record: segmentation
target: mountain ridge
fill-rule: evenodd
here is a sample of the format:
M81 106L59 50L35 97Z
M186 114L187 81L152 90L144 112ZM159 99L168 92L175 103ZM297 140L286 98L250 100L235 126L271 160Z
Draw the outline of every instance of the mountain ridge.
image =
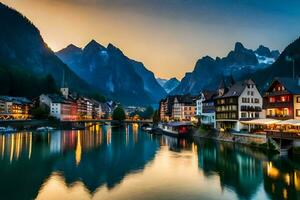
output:
M157 82L153 73L145 67L143 63L129 58L117 47L110 43L105 47L94 40L91 40L85 47L77 49L69 45L69 48L65 48L57 52L56 55L64 62L69 65L74 72L89 83L105 94L119 100L125 104L153 104L166 95L166 93L162 87ZM103 80L103 84L99 85L98 80Z
M170 94L195 94L199 93L203 89L214 89L218 86L215 80L220 80L224 76L233 76L237 79L247 75L247 74L251 74L258 70L267 68L277 59L279 55L277 50L272 51L268 48L261 45L255 50L248 49L240 42L236 42L233 49L224 58L216 57L215 59L209 56L205 56L200 59L198 59L192 72L187 72L183 78L180 83ZM272 57L266 57L266 55L270 56Z
M1 28L0 35L0 64L10 67L17 67L28 72L32 73L36 76L45 76L49 74L53 76L57 85L62 85L63 73L65 76L64 78L71 89L82 93L91 92L94 90L88 84L80 78L65 64L60 60L48 46L43 39L38 28L34 26L32 22L20 13L17 11L1 3L0 4L0 24Z

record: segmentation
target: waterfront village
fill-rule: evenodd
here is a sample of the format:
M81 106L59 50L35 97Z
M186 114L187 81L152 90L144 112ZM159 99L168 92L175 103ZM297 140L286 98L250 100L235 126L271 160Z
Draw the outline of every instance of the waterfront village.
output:
M27 97L0 96L0 121L8 121L31 120L33 117L33 113L35 109L40 109L45 110L48 116L60 121L98 120L101 119L111 119L112 112L119 104L111 100L104 102L100 102L92 98L89 98L85 96L79 95L76 93L71 93L67 87L62 87L60 90L60 94L42 94L38 97L30 101ZM145 111L145 108L133 106L129 106L124 109L129 119L129 115L133 113ZM135 120L137 116L132 115L131 118Z
M300 78L274 78L265 90L264 94L259 92L258 87L254 81L250 79L237 82L231 77L226 80L222 79L216 91L203 91L198 95L194 96L190 95L180 95L168 96L164 99L160 101L160 119L165 122L172 121L187 121L196 123L204 129L206 135L213 130L219 134L212 134L208 137L214 137L221 140L237 142L247 144L254 144L263 146L267 143L272 143L272 147L278 149L282 154L286 154L291 147L299 147L297 139L300 139Z
M231 76L225 80L223 77L216 91L204 90L197 95L169 95L159 102L158 114L161 124L176 123L177 125L189 123L204 130L206 137L214 137L220 140L231 141L243 143L255 143L263 145L270 140L275 147L282 153L286 153L294 145L298 146L297 138L300 139L300 78L276 78L269 84L264 93L260 93L258 87L254 81L250 79L236 82ZM111 119L112 112L118 105L115 101L100 102L93 99L70 92L68 87L62 87L59 94L42 94L38 97L32 100L22 97L0 96L0 121L17 120L30 120L32 117L32 110L36 108L43 108L47 110L50 117L54 118L60 121L69 121ZM131 114L140 111L144 111L146 108L130 106L125 108L126 118L134 121L140 118ZM206 136L212 133L218 133L217 136L213 135ZM288 142L284 141L285 138Z

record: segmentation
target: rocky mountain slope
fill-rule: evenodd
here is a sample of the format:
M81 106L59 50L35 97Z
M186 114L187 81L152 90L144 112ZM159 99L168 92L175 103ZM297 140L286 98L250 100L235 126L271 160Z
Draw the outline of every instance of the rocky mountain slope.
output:
M157 78L157 82L162 86L167 93L169 93L173 91L180 83L180 81L176 78L174 77L168 80L166 79Z
M84 81L80 78L61 61L47 45L42 38L38 29L26 18L23 15L1 3L0 4L0 25L1 29L0 34L0 65L17 68L20 72L20 70L26 71L26 74L32 74L37 77L43 77L49 74L53 76L58 86L60 86L62 81L63 74L64 72L66 82L70 87L71 89L85 93L86 92L91 92L92 88Z
M272 51L268 48L261 45L259 48L254 51L250 49L245 48L240 42L236 42L234 50L230 51L226 57L221 58L217 57L216 59L206 56L198 60L194 69L193 72L186 73L185 77L181 81L177 88L176 88L170 93L175 94L188 94L186 93L196 94L204 88L209 89L215 89L219 82L215 80L220 80L224 76L229 76L231 75L237 79L256 72L256 71L268 68L271 64L275 62L279 55L279 51Z
M64 62L71 67L76 74L103 93L122 102L123 103L128 105L133 104L137 104L142 105L156 103L167 94L166 93L156 80L153 73L145 68L143 63L135 61L125 56L121 50L111 44L105 47L93 40L82 49L72 45L70 45L55 54Z

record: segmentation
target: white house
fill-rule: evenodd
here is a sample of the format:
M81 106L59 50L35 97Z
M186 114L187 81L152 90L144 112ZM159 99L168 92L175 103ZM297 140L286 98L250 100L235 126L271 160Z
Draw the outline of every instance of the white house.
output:
M196 102L196 112L197 116L201 123L202 124L210 126L214 128L216 128L215 111L214 100L214 96L218 95L215 93L217 92L209 91L204 91L202 92L201 92Z
M262 113L262 108L263 100L254 82L250 79L244 81L238 82L231 86L228 91L219 96L215 98L216 116L216 125L218 129L227 129L239 132L242 129L248 128L240 122L252 119L263 118L265 117L263 111Z

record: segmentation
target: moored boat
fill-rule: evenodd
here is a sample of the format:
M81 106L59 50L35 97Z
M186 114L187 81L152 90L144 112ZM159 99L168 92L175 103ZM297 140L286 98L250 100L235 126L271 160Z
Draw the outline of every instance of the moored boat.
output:
M10 127L0 127L0 132L3 133L10 133L18 131L17 130L17 129Z
M163 134L175 137L180 137L178 138L185 137L191 136L192 132L192 129L193 125L189 122L171 122L167 123L162 123L158 125L158 128L161 130Z
M36 131L41 132L47 132L55 130L53 129L55 128L51 127L45 126L47 127L40 127L36 129Z

